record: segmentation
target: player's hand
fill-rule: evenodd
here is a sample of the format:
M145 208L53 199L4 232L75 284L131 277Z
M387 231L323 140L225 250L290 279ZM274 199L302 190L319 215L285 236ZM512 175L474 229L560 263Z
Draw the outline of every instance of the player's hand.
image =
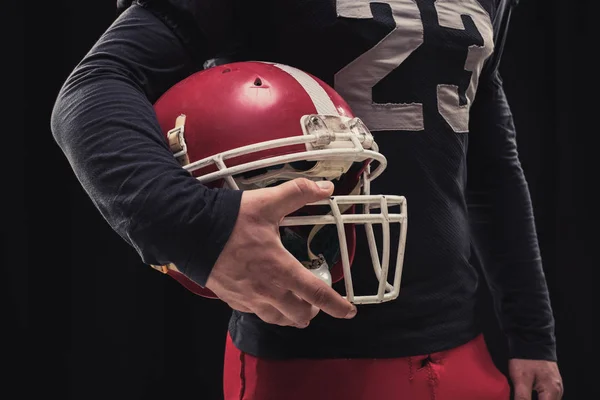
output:
M238 218L231 235L228 241L209 275L206 286L231 307L242 312L254 313L265 322L285 326L306 327L320 310L336 318L353 318L357 308L308 270L283 247L279 234L279 223L287 215L309 203L328 198L333 193L333 183L324 181L316 183L304 178L299 178L274 187L243 192Z
M509 362L509 373L514 387L515 395L515 400L532 400L532 390L537 392L539 400L558 400L562 399L564 390L561 376L556 362L539 360L511 359Z

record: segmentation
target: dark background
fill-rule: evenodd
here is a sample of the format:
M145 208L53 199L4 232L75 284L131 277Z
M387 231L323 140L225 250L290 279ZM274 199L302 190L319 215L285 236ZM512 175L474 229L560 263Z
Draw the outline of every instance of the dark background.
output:
M9 371L7 383L18 390L4 399L27 398L24 393L63 399L220 399L223 345L229 313L227 307L216 301L195 297L176 283L142 264L135 253L109 228L79 185L51 135L49 127L51 108L63 80L115 17L115 1L59 1L6 3L3 49L3 99L8 106L3 156L3 266L2 288L4 316L2 320L3 360ZM565 384L565 400L599 399L593 324L594 271L600 264L591 252L598 246L596 198L591 196L599 182L596 166L598 137L597 65L594 61L598 46L592 41L591 8L583 1L522 1L514 13L501 68L517 127L521 159L531 188L543 258L556 318L559 363ZM505 372L505 345L492 313L488 293L483 289L481 313L485 321L488 344L499 367Z

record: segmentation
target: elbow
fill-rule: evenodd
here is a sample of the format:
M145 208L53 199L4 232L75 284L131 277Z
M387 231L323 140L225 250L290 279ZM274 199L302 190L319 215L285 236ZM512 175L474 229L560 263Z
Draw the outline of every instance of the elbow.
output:
M94 89L94 84L81 66L74 70L64 83L56 97L51 111L50 120L50 130L55 141L64 152L68 154L68 146L75 146L76 135L81 129L84 122L90 118L90 111L93 110L94 97L89 95Z
M62 110L63 106L63 100L61 95L59 95L55 102L51 113L50 122L50 128L54 139L60 144L61 140L62 124L61 122L63 118Z
M61 90L56 99L53 106L50 118L50 128L53 138L62 149L65 142L66 133L68 129L67 117L68 111L68 101L64 92L64 90Z

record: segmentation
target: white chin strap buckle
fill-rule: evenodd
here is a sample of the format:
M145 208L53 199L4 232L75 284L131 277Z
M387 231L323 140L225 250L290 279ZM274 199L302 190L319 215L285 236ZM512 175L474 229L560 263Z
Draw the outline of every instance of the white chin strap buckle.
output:
M311 264L307 265L307 269L320 279L327 283L330 286L332 286L332 277L330 272L329 267L324 257L321 254L318 259L314 259Z

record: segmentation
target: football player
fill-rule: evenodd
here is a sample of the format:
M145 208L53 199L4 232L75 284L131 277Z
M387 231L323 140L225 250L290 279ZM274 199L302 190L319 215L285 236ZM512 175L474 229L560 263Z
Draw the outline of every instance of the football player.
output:
M390 0L375 2L351 0L240 1L236 0L140 0L119 2L120 15L70 74L57 98L52 118L52 132L85 190L112 228L137 251L144 262L170 275L198 294L219 298L233 308L225 356L224 399L353 399L508 399L510 384L493 364L475 317L476 291L480 278L472 262L478 251L486 257L482 267L492 287L510 352L509 371L516 399L530 399L533 390L544 400L561 399L563 390L556 358L553 317L541 261L528 187L518 157L514 125L498 68L514 0ZM468 210L469 194L478 207Z

